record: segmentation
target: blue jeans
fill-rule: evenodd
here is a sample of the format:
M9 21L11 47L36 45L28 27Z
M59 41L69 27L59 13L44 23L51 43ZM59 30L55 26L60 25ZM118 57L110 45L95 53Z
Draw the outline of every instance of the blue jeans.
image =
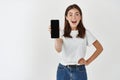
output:
M87 80L87 75L85 65L81 65L78 67L68 67L63 65L59 63L59 65L57 71L57 80Z

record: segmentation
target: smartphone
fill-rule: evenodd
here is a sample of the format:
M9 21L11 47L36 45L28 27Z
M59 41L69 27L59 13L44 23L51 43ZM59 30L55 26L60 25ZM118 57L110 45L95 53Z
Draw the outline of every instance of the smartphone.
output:
M59 20L55 19L57 20L53 20L52 18L51 23L51 38L59 38Z

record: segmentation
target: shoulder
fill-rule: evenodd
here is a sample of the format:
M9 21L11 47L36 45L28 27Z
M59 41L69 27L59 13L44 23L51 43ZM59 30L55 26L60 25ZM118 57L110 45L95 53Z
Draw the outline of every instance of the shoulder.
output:
M86 29L86 37L88 38L92 38L93 39L94 38L95 40L95 36L94 35L90 30Z
M86 29L86 33L89 33L91 31L88 29Z
M86 33L85 31L86 35L89 35L91 33L88 28L87 30L86 28Z

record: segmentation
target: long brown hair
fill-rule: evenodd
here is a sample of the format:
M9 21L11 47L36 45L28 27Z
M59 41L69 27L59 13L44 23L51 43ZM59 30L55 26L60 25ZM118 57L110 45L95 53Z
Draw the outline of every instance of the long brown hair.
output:
M63 36L66 37L72 38L71 34L70 36L71 28L69 23L66 19L66 17L68 13L68 11L75 8L76 9L80 12L81 18L81 19L78 25L77 26L78 33L77 37L84 38L86 29L85 28L82 22L82 12L79 6L75 4L68 6L65 12L65 19L64 28L64 32Z

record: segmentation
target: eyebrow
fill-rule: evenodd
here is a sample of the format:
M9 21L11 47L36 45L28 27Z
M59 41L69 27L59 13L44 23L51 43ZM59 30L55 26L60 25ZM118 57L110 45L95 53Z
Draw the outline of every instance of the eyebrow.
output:
M69 14L74 14L71 12L69 12ZM74 13L78 13L80 12L76 12Z
M80 12L75 12L78 13Z

